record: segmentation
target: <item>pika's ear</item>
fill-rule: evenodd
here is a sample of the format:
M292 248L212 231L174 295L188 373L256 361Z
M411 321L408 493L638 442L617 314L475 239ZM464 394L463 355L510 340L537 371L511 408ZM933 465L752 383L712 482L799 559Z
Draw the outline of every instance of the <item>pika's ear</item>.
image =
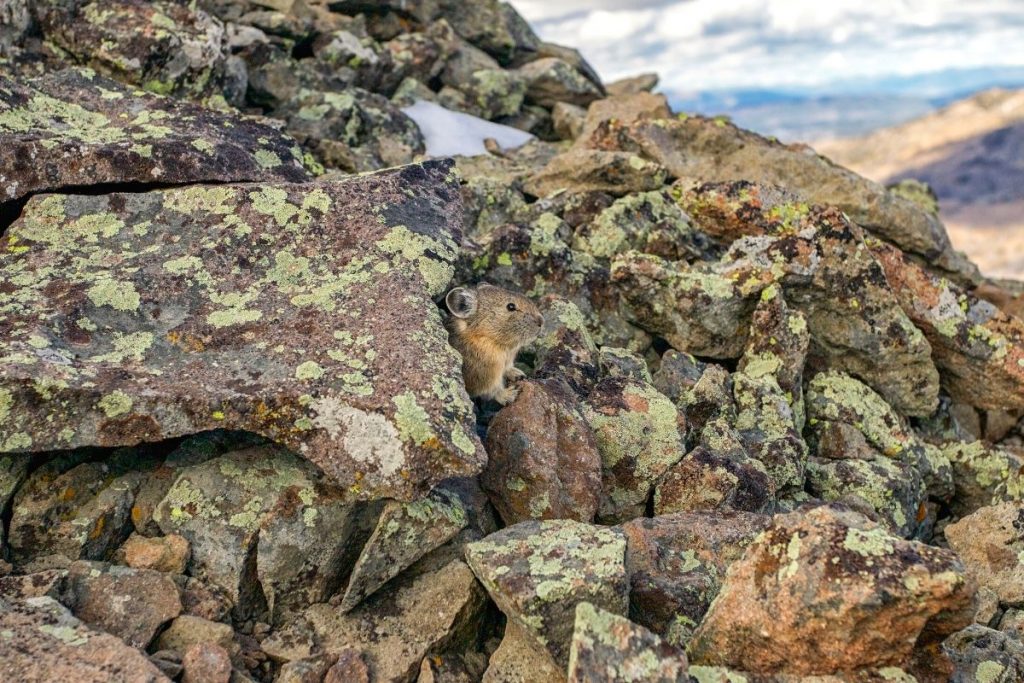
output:
M446 306L453 316L464 319L469 317L476 313L478 305L476 293L472 290L462 287L458 287L451 290L447 295L445 299Z

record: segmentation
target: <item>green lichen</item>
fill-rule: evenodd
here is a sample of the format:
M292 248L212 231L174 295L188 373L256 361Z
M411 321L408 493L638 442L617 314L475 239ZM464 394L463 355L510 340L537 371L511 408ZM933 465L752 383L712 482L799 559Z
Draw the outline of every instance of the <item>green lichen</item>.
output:
M103 362L119 364L129 359L136 362L143 361L147 350L151 347L154 341L154 335L149 332L140 332L125 334L115 331L113 342L113 350L107 353L91 357L90 362Z
M0 388L0 424L4 423L10 416L10 410L13 405L13 395L8 389Z
M134 311L138 309L140 302L140 296L132 282L127 282L110 279L102 279L87 290L87 295L94 305L101 307L108 306L121 311Z
M133 399L121 390L116 390L102 397L96 405L109 418L113 418L130 412L133 406Z
M314 361L306 361L297 366L294 374L296 379L306 381L319 380L325 373L324 368Z
M395 257L399 257L415 265L432 296L443 292L454 275L454 268L452 264L455 254L454 245L447 240L442 242L414 232L403 226L396 226L389 231L386 236L376 243L376 247L385 253ZM429 255L428 251L438 255Z
M391 399L396 406L394 417L395 424L403 440L412 441L418 445L422 445L435 436L428 414L417 402L415 395L412 391L406 391Z
M254 152L254 157L259 165L263 168L268 169L277 167L282 165L282 161L278 155L272 151L263 149L260 149Z
M876 528L865 530L854 528L848 528L842 546L847 550L865 557L875 557L888 555L894 552L893 538L881 528Z

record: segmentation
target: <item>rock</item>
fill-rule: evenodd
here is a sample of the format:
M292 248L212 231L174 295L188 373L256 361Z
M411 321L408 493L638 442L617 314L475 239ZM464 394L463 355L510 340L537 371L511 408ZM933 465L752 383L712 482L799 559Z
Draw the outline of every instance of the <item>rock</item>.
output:
M323 679L323 683L370 683L371 679L369 669L362 657L356 650L346 649L339 655L335 664L328 670Z
M977 682L1008 683L1015 681L1024 680L1024 644L1004 633L974 624L948 638L943 644L943 650L953 663L954 671L948 680L952 683L973 683Z
M617 200L590 222L582 225L576 229L571 245L573 249L586 252L598 258L610 259L629 249L657 255L670 260L692 260L700 256L709 246L707 237L692 225L688 217L665 191L654 191L625 196Z
M812 675L902 665L910 658L912 649L936 642L972 620L972 595L960 564L951 552L894 537L854 512L826 506L775 517L772 525L749 546L743 556L731 566L714 603L696 631L687 650L692 662L770 673Z
M536 55L537 59L550 58L556 58L568 64L594 84L603 97L607 94L600 77L596 71L587 61L577 49L550 42L541 42Z
M660 165L647 161L634 154L593 150L574 150L557 155L541 170L532 174L524 184L524 191L536 197L548 197L560 191L580 192L603 191L619 197L635 192L651 191L660 188L666 179L665 171Z
M168 650L161 650L149 656L150 662L160 670L164 675L173 680L179 678L183 670L181 654Z
M620 526L627 539L626 566L630 582L630 619L667 638L675 645L682 646L704 615L717 594L728 567L741 556L746 548L771 522L771 516L733 511L679 513L635 520Z
M902 311L881 267L864 246L861 231L837 210L784 201L745 182L723 186L703 185L679 198L683 209L711 235L720 235L739 225L748 237L737 239L721 259L689 266L627 251L611 264L611 277L629 307L629 320L651 333L663 336L675 349L713 358L735 358L742 354L756 301L772 283L778 286L786 301L805 316L811 340L809 357L817 362L860 377L898 410L912 416L930 415L936 407L939 384L928 342Z
M59 601L65 597L68 571L64 569L49 569L33 573L21 575L0 577L0 600L11 602L23 601L30 598L43 597L49 597Z
M892 247L878 244L873 246L873 251L885 270L887 280L913 323L923 331L932 347L935 363L942 372L943 385L954 399L983 409L1018 410L1024 407L1024 321L1001 311L994 305L978 298L947 280L934 276Z
M16 490L22 485L28 474L31 456L24 454L1 454L0 459L0 510L6 510ZM0 524L0 544L5 543L5 531Z
M291 661L284 664L281 668L276 679L276 683L323 683L325 676L335 663L337 658L331 655L321 654L307 658Z
M657 86L659 79L658 74L653 72L640 74L636 76L622 78L610 83L606 84L606 89L610 98L619 96L636 94L644 92L650 92Z
M223 23L203 11L163 0L143 4L130 0L111 0L101 5L94 3L62 5L51 4L42 9L40 25L47 40L65 52L75 62L87 65L105 74L158 94L194 97L217 96L228 83L227 54Z
M617 614L626 614L628 587L624 563L625 540L619 531L568 520L524 521L466 547L466 559L473 571L510 622L524 629L560 668L567 666L574 619L573 610L578 603L585 601Z
M669 468L657 482L653 498L654 515L663 515L685 511L716 510L735 510L760 513L773 511L776 494L772 478L760 462L749 457L743 447L735 430L726 427L721 433L716 429L708 430L710 438L703 444L696 447Z
M176 618L164 632L159 635L153 647L157 650L171 650L183 655L196 645L205 643L214 644L226 650L231 654L238 652L239 648L235 641L235 635L230 625L211 621L190 615L183 615Z
M182 604L177 585L168 575L151 570L133 569L97 562L74 562L70 567L67 580L67 597L64 601L77 618L94 627L117 636L133 647L145 650L165 624L178 617L182 610Z
M442 160L319 185L196 186L145 193L34 198L0 240L0 278L17 277L20 284L0 312L0 326L19 330L0 341L0 397L15 407L0 420L0 450L19 451L150 441L217 428L252 431L279 440L318 466L353 498L416 498L446 478L478 472L485 456L473 433L476 421L458 374L460 358L451 349L432 298L443 293L451 276L459 229L458 198L448 162ZM230 260L207 246L215 244L234 255ZM164 241L162 230L173 232L175 241ZM413 348L418 362L406 362ZM34 387L46 387L44 401Z
M211 643L197 643L189 648L182 660L183 672L182 683L228 683L231 679L232 665L228 654L221 646Z
M526 81L526 97L528 101L544 107L551 108L561 102L583 107L600 98L602 94L594 84L570 65L557 58L550 57L532 61L518 69L518 75Z
M645 92L621 96L613 96L593 102L588 109L581 131L576 139L575 148L588 148L593 144L596 138L600 139L607 132L620 130L624 127L642 121L655 121L672 118L672 114L666 96L659 94L653 94Z
M469 524L469 514L457 488L441 484L423 499L411 503L387 502L372 534L364 546L351 572L347 588L340 605L342 611L348 611L423 556L448 542Z
M979 280L977 270L952 248L943 226L935 216L909 200L888 191L881 185L861 177L819 156L804 145L784 145L736 127L724 119L691 116L667 121L641 121L631 126L625 135L630 141L614 147L643 155L667 169L671 176L707 182L747 180L786 187L810 203L837 207L863 228L895 244L905 251L921 255L936 267L966 281Z
M981 587L990 589L998 595L999 602L1009 605L1024 605L1024 504L1019 503L1000 504L981 508L955 523L945 527L944 532L950 548L959 555L965 566L967 574Z
M171 681L141 653L116 637L90 629L54 600L46 596L15 602L0 602L0 673L0 679L25 683L51 683L55 681L73 681L77 683L166 683Z
M425 150L423 138L416 124L383 96L353 87L340 92L302 88L276 114L285 121L286 131L315 153L325 166L351 172L364 172L409 163Z
M457 34L495 57L503 64L508 64L517 58L538 51L539 40L522 17L509 4L495 0L484 0L468 5L458 0L438 0L436 4L437 12L436 16L449 22Z
M776 494L780 496L803 489L807 447L801 435L804 422L802 394L802 371L806 358L809 336L805 317L797 311L791 311L775 287L764 289L761 299L754 311L748 344L732 378L734 397L737 408L736 431L747 452L764 465L772 480Z
M638 354L627 349L606 345L599 350L598 361L601 374L605 377L624 377L651 384L653 380L645 359ZM679 421L685 421L685 416L680 415Z
M578 307L572 302L553 296L542 302L544 320L540 334L532 346L535 356L535 378L563 382L581 398L589 394L598 378L598 349L588 330L586 319Z
M679 430L681 418L675 405L650 385L628 377L610 377L598 383L583 405L583 415L593 431L602 464L602 495L597 513L600 519L617 523L643 514L657 479L683 456L684 449Z
M190 547L188 541L181 536L174 534L153 538L149 538L133 533L121 548L124 555L124 562L127 566L138 569L146 569L176 574L183 574L190 555Z
M565 670L553 662L543 646L537 641L536 637L514 621L509 620L506 625L504 635L499 646L488 660L488 666L482 678L482 683L565 683Z
M576 621L569 658L568 683L625 683L639 680L652 683L664 683L668 682L691 683L687 673L688 665L685 653L669 645L653 633L621 616L597 608L584 601L576 606Z
M999 630L1004 632L1020 641L1024 642L1024 610L1014 608L1010 608L1005 611L999 623Z
M0 130L7 144L0 151L0 200L6 202L39 192L99 184L175 184L199 182L300 182L310 177L303 164L303 155L294 140L253 118L211 110L182 101L154 96L80 69L66 69L21 84L0 79Z
M184 468L153 516L163 532L180 534L191 543L190 573L225 589L240 614L248 614L266 601L275 620L286 610L324 600L336 589L345 568L340 564L357 523L359 508L346 502L341 491L324 485L315 469L283 448L268 446L234 451L194 466Z
M515 401L498 412L489 425L486 442L489 459L480 482L506 524L511 525L529 519L572 519L584 522L592 521L597 510L601 487L601 458L591 430L570 392L557 380L525 381L519 384L519 393Z
M411 579L403 579L391 590L374 595L348 614L326 604L318 604L307 609L282 629L272 633L261 645L274 660L289 661L308 657L316 652L338 652L349 647L362 653L372 681L412 681L425 655L457 642L476 630L484 604L484 595L467 566L460 561L453 561L440 568Z
M946 444L941 453L947 457L952 467L955 492L952 502L953 511L963 517L978 509L1006 501L1024 501L1024 456L1011 450L988 445L980 441L966 443L955 442Z
M681 353L673 349L669 349L663 353L657 371L653 373L652 380L655 387L663 394L667 396L679 405L685 394L696 385L703 375L707 365L689 354Z
M573 140L582 132L586 110L576 105L558 101L552 108L552 123L555 134L562 140Z
M34 472L14 496L8 539L15 566L25 566L34 559L48 555L61 555L69 560L86 559L100 560L108 559L131 532L131 507L141 476L138 472L122 473L123 469L99 462L76 463L82 455L52 459Z

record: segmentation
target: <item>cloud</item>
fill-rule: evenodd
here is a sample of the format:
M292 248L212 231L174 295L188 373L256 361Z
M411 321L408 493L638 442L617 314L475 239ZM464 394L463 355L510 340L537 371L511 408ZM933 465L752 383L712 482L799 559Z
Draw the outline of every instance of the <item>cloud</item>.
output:
M579 48L607 80L650 70L659 71L664 89L683 92L729 89L847 90L883 80L958 69L965 70L993 67L1024 67L1024 17L1019 0L876 0L748 0L631 0L513 0L512 4L530 20L543 38Z

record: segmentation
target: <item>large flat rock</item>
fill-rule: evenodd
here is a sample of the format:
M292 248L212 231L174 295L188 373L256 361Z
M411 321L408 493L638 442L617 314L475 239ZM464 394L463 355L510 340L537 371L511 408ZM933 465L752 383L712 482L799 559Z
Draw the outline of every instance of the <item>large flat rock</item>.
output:
M477 473L486 457L474 431L473 409L461 383L459 356L450 346L433 298L444 292L452 275L461 218L459 195L449 162L429 162L333 183L195 186L143 193L94 196L50 195L33 197L0 243L0 452L26 452L80 447L129 445L219 428L252 431L280 442L314 463L355 499L390 497L411 501L445 478Z
M177 100L152 95L97 75L87 69L66 69L22 84L0 77L0 134L5 142L0 148L0 204L34 193L101 184L180 184L193 182L300 181L310 178L303 164L303 153L294 139L252 118L219 112Z

